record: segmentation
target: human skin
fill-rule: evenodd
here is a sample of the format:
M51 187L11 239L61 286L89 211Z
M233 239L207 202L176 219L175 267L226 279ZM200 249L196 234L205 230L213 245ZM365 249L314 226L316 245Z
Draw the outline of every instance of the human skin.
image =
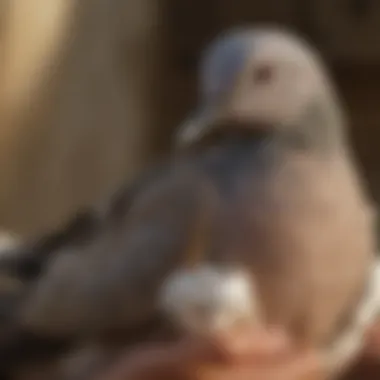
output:
M184 380L273 380L322 379L322 365L317 354L311 351L297 351L293 348L291 343L281 331L275 330L262 331L254 330L240 334L216 337L212 343L190 338L185 339L180 342L159 346L145 347L128 354L119 361L108 371L95 380L157 380L161 379Z
M157 380L161 379L184 380L272 380L323 379L322 363L316 352L310 351L300 352L294 349L289 339L279 330L259 331L255 329L241 334L220 337L216 337L212 343L189 338L177 343L148 347L143 347L122 357L111 369L95 380ZM380 323L376 323L368 332L366 339L366 344L360 361L353 371L342 379L361 378L360 373L364 371L368 372L370 362L370 378L378 378L374 362L380 357Z

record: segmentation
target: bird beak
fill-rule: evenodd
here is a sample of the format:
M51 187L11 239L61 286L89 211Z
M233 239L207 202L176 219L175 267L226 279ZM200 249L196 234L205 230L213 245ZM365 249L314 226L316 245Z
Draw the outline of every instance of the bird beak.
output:
M176 140L175 142L177 146L182 147L188 146L200 140L213 129L213 127L217 118L214 112L210 112L209 110L203 110L198 112L194 115L190 117L180 126L176 135Z

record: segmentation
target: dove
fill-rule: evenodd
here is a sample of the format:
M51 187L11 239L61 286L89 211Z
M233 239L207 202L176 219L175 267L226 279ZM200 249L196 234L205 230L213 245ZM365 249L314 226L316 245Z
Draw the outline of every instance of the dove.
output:
M251 162L251 175L247 181L251 194L246 196L246 214L251 213L251 230L243 234L248 241L251 233L252 261L247 266L255 267L256 303L260 300L267 320L274 316L274 322L288 322L291 329L306 342L326 348L327 371L334 377L359 352L362 335L378 314L380 297L379 263L374 260L376 249L374 226L374 210L369 199L348 139L347 120L342 102L326 66L317 50L295 33L279 28L258 27L236 29L223 34L206 50L201 64L199 94L199 107L180 129L177 136L177 144L182 149L204 146L209 139L240 134L242 138L252 132L260 136L255 158ZM186 298L192 304L207 304L199 277L209 277L204 268L174 273L165 290L164 299L168 308L183 323L188 319ZM225 278L218 285L219 289L227 283ZM299 319L292 319L297 313Z
M39 346L46 349L54 343L60 353L79 344L111 345L116 341L130 346L148 339L162 328L162 339L184 333L205 334L249 324L283 325L300 346L314 346L326 353L326 371L333 377L347 366L360 347L362 333L378 312L380 290L374 223L374 212L347 136L347 118L337 90L317 50L299 36L287 30L266 26L257 26L226 31L207 47L201 60L199 80L199 107L179 129L175 141L175 151L160 164L138 179L109 203L91 211L97 221L86 237L62 233L68 237L43 253L37 244L16 255L13 264L0 262L0 272L20 268L28 257L41 257L28 280L27 291L18 307L9 339L0 340L0 369L18 365ZM28 342L31 351L20 350Z

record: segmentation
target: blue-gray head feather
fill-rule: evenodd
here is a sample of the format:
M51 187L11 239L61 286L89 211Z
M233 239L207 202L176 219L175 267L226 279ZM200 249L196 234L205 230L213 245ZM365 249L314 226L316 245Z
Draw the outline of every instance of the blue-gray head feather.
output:
M209 101L222 96L230 91L238 75L243 69L246 64L251 49L250 42L250 34L246 31L239 30L227 33L216 40L206 51L202 61L201 68L200 82L202 96L205 101Z

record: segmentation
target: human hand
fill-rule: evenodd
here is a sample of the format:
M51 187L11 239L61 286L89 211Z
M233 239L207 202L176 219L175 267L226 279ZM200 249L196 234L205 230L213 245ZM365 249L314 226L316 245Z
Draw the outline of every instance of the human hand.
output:
M253 330L242 334L232 334L216 337L211 341L191 338L185 339L177 343L164 344L161 346L143 347L129 354L113 367L108 373L103 375L99 380L156 380L161 379L186 380L283 380L320 379L322 366L314 352L298 352L294 350L286 336L279 331L263 331Z

